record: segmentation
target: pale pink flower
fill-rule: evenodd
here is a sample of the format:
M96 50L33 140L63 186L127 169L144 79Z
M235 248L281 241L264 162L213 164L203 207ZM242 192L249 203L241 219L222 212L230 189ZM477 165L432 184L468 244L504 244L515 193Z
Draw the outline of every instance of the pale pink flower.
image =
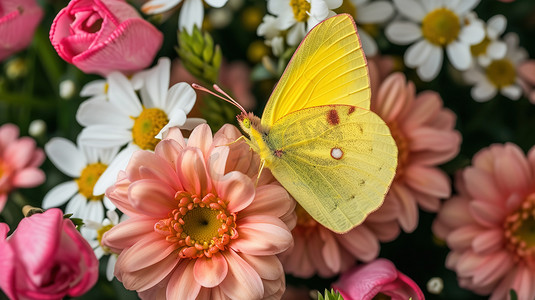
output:
M50 32L50 40L59 55L66 61L73 64L85 73L95 73L105 76L114 71L130 73L143 69L149 66L153 60L163 41L163 35L153 25L142 18L133 7L123 0L71 0L67 7L61 10L53 21Z
M281 186L273 182L269 173L264 170L255 189L255 182L260 160L243 142L236 142L229 147L225 146L240 135L236 128L225 126L213 137L207 124L196 127L186 142L178 129L173 128L167 138L158 143L154 152L144 151L135 152L128 165L125 172L121 172L115 185L108 189L107 194L120 210L131 217L103 234L103 244L119 255L114 273L127 289L136 290L143 299L198 299L241 298L246 299L281 298L285 284L282 266L276 256L291 245L293 239L288 228L296 221L292 213L295 203Z
M528 98L531 103L535 105L535 60L527 60L518 66L518 70L519 82L523 89L525 94Z
M421 290L414 281L402 273L398 271L393 263L387 259L381 258L365 265L361 265L350 270L344 273L337 282L333 283L333 288L339 292L345 300L367 300L378 299L405 300L409 299L416 300L424 300L425 298Z
M433 232L440 238L444 239L451 250L446 259L446 267L456 272L460 286L483 295L490 295L490 300L509 299L509 290L514 289L520 299L535 299L535 245L533 237L533 226L535 222L535 146L526 157L518 146L508 143L504 145L495 144L478 152L473 158L471 166L459 172L455 182L459 194L446 201L433 224Z
M8 224L0 223L0 276L0 286L9 298L13 300L22 299L40 299L44 300L61 299L66 296L77 297L88 291L96 282L98 278L98 262L92 249L76 229L71 220L63 218L63 214L61 210L54 208L39 214L35 214L22 220L13 234L7 237L9 229Z
M401 227L405 232L411 232L417 227L419 216L418 207L431 212L437 212L440 206L440 199L449 197L451 192L449 177L441 170L437 166L446 162L456 156L460 148L461 136L454 128L456 120L455 114L443 106L440 95L432 91L424 91L415 96L415 88L412 82L407 82L405 76L400 73L394 73L385 79L378 91L377 96L371 103L371 110L378 114L388 125L398 147L398 164L395 177L382 207L369 217L367 221L391 220L392 217L396 219Z
M0 62L12 54L27 47L32 40L36 28L40 22L43 16L43 10L37 3L35 0L0 0L0 36L2 37L0 40Z
M17 126L12 124L0 125L0 213L4 207L8 196L13 189L34 187L44 182L45 178L44 172L37 167L44 161L45 156L42 150L37 148L34 140L29 137L23 137L19 138L19 130Z

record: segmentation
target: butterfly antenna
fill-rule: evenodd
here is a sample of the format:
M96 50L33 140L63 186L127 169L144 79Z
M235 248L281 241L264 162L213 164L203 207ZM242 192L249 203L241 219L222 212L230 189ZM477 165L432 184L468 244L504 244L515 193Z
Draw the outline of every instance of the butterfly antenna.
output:
M247 113L243 107L235 100L226 93L218 86L214 83L214 89L218 92L222 94L223 96L219 95L208 89L202 86L195 83L193 83L192 86L194 89L206 92L223 100L232 104L238 108L242 113L247 114Z

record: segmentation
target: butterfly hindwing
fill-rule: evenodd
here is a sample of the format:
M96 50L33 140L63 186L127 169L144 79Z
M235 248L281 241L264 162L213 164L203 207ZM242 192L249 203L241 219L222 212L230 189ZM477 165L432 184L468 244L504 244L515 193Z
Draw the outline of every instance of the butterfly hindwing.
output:
M274 150L274 157L266 165L277 179L313 218L326 227L337 232L345 232L364 221L367 216L381 205L390 185L397 166L397 147L386 124L373 112L353 106L345 105L327 105L299 110L286 116L272 126L267 139L269 147Z
M370 90L366 60L356 30L355 23L349 15L341 14L323 21L311 30L299 46L274 90L265 108L261 121L263 125L268 127L272 125L278 120L292 112L309 107L331 104L344 104L353 105L368 109L370 105Z

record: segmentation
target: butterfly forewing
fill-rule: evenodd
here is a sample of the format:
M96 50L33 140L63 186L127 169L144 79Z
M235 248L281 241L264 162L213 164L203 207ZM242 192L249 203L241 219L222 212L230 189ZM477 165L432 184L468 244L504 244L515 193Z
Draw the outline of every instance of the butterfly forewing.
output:
M345 105L328 105L308 108L291 113L273 125L268 135L267 141L274 154L268 166L277 179L316 221L336 232L345 232L364 221L367 215L376 210L382 203L394 176L397 164L397 147L386 124L373 112L353 106Z
M352 19L349 15L342 14L325 20L312 29L299 46L272 94L265 108L262 118L262 125L269 127L278 120L290 113L304 108L332 104L344 104L353 105L368 109L370 105L370 92L368 74L365 57L358 37L356 33L356 27Z

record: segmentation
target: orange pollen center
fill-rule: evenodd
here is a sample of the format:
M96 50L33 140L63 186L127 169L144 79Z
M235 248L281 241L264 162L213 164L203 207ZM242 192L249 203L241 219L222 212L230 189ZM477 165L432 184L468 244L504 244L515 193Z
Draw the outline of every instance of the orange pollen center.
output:
M387 125L390 127L391 134L395 141L398 148L398 163L395 178L399 178L403 175L405 166L407 166L409 158L409 141L405 135L402 132L397 123L392 123Z
M530 268L535 269L535 193L529 195L518 210L507 217L505 221L504 228L505 236L508 250L512 252L515 256L515 260L525 262Z
M230 213L227 209L228 201L220 199L215 195L210 193L202 198L183 191L175 194L175 199L178 200L178 207L169 213L169 217L161 220L156 223L154 227L155 231L165 236L167 241L171 243L177 243L179 247L179 257L192 259L211 256L219 251L224 251L232 239L238 238L236 221L237 217L235 213Z

